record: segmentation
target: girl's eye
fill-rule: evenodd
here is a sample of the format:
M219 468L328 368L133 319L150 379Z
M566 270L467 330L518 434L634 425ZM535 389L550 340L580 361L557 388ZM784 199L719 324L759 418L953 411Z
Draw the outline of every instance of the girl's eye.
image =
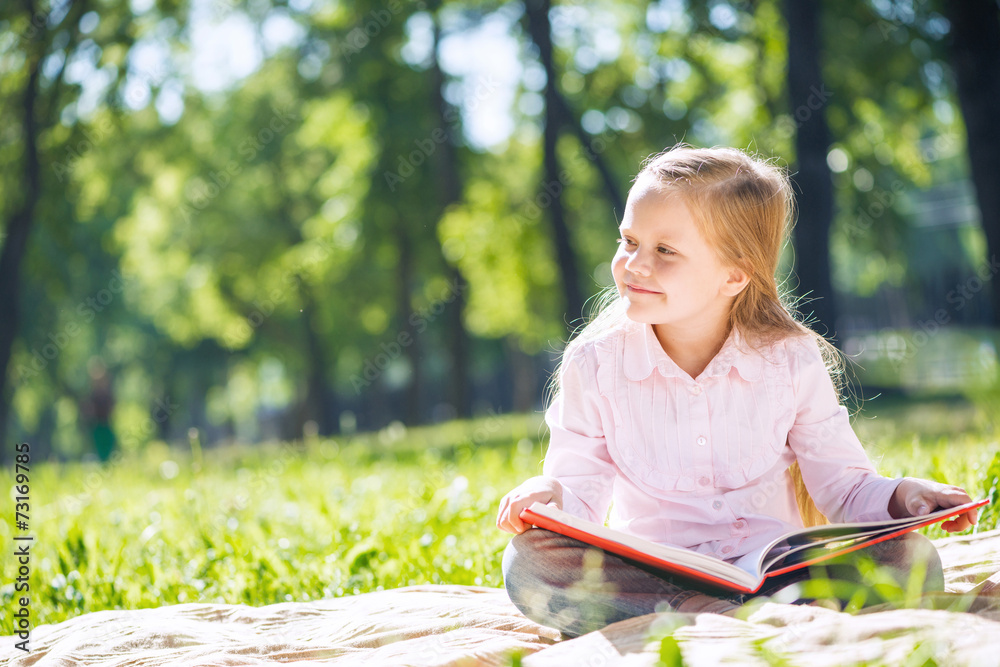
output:
M627 238L617 238L616 241L618 244L627 246L628 247L633 247L638 245L632 240ZM675 251L663 246L661 246L656 249L659 253L665 256L668 256L676 254Z

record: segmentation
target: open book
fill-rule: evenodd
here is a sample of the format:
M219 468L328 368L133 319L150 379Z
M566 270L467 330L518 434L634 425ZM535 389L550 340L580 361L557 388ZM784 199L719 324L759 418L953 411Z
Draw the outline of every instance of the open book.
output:
M983 499L920 516L885 521L831 524L801 529L781 536L770 543L731 562L682 548L657 544L574 516L549 505L534 503L519 515L526 523L571 537L613 553L660 569L664 572L689 578L711 587L746 593L758 592L767 578L787 573L953 517L987 504L989 500Z

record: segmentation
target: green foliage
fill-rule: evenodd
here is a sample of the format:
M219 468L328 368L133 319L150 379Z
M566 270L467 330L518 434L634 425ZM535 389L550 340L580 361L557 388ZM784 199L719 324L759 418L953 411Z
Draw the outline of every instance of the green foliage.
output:
M763 638L752 641L753 648L759 657L768 665L772 667L791 667L793 664L784 653L770 646L767 638Z
M684 617L676 617L666 614L657 617L650 626L646 640L647 645L657 646L657 667L682 667L686 664L684 659L680 641L674 635L675 631L690 622Z
M989 498L990 504L981 509L979 524L988 526L1000 524L1000 451L997 451L985 471L982 481L981 496Z
M544 209L534 200L536 193L524 188L533 181L497 182L496 175L476 179L467 187L465 203L450 208L439 223L439 237L448 257L455 262L469 282L471 287L466 314L466 322L471 334L494 337L512 334L531 352L539 351L549 339L563 335L558 328L545 325L554 322L553 314L558 312L557 270L544 221ZM503 174L513 177L516 173L508 165L497 165ZM514 162L514 156L520 161L524 158L516 153L504 161Z
M685 664L678 641L671 635L667 635L660 640L660 644L658 658L656 663L657 667L684 667Z

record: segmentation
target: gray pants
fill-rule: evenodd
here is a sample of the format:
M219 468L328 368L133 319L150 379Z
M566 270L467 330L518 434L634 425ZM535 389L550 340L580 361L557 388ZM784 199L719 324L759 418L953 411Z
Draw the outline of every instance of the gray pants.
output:
M645 566L544 529L533 528L512 538L504 553L502 567L506 590L512 602L530 619L576 637L618 621L655 612L718 613L734 609L753 597L768 596L776 602L801 603L821 596L867 606L889 601L878 590L911 590L916 585L924 592L944 590L943 567L934 545L924 536L913 532L851 552L807 568L768 579L759 592L752 594L725 593L695 588L683 579L674 580Z

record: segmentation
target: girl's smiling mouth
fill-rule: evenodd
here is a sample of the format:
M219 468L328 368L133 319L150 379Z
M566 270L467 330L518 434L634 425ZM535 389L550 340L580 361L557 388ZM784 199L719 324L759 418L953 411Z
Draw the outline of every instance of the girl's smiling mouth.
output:
M642 294L662 294L661 292L644 289L635 285L625 282L627 290Z

